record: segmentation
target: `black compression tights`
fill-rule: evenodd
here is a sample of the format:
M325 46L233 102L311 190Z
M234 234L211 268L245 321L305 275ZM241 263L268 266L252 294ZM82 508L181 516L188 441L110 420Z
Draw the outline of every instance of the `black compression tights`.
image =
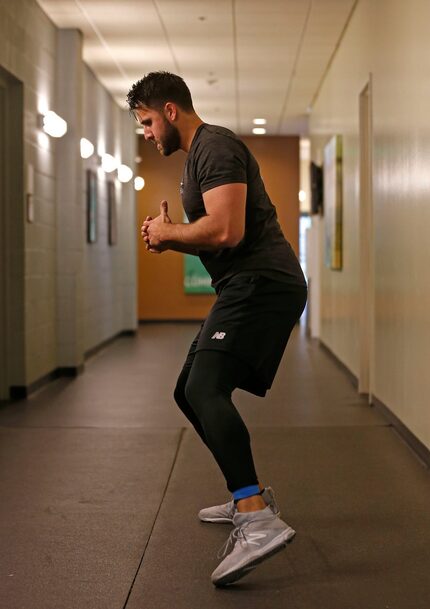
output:
M195 354L192 365L183 369L178 379L174 397L178 405L212 453L226 479L228 490L232 492L246 486L258 484L251 450L249 433L241 417L232 402L231 397L232 392L251 371L247 364L241 362L229 353L220 351L200 351Z

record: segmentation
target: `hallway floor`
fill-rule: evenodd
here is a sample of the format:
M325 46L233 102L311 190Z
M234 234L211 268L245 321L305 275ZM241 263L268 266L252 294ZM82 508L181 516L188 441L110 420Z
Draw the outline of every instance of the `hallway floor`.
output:
M86 362L85 373L76 379L59 379L27 399L0 408L0 609L261 609L430 609L430 479L429 472L383 417L360 397L346 375L316 343L306 338L302 325L294 330L272 390L264 400L237 390L234 399L250 430L260 480L273 486L285 520L298 532L293 544L228 589L215 589L209 578L218 563L217 555L232 527L199 523L197 513L200 508L229 500L224 481L211 457L172 400L172 392L183 358L198 326L190 323L142 325L137 336L119 339Z

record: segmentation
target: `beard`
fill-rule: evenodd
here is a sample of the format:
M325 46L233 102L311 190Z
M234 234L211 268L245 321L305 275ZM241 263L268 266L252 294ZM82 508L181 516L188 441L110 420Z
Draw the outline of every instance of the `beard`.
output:
M179 131L177 127L168 122L166 118L163 116L165 131L163 135L160 139L158 148L160 152L163 156L168 156L177 151L180 147L181 141Z

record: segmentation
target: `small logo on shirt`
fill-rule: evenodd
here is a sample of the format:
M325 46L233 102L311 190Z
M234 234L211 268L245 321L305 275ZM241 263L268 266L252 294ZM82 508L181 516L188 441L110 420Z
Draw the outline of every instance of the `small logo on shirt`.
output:
M225 337L226 333L224 332L215 332L211 339L223 340Z

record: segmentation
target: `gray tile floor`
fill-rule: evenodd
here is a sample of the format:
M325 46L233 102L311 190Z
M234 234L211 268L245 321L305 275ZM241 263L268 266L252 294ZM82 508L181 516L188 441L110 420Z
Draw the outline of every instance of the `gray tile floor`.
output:
M298 531L294 543L229 589L216 590L209 578L218 561L215 555L231 531L227 525L204 525L195 518L199 508L228 499L224 482L209 454L172 401L172 390L184 355L198 325L192 324L142 325L136 338L121 338L87 362L85 374L74 380L59 379L26 400L0 408L0 609L174 609L229 608L350 609L430 609L430 477L428 471L381 416L361 399L347 377L315 342L305 338L303 328L296 326L273 388L264 400L238 391L234 398L252 434L255 458L261 480L274 486L285 519Z

